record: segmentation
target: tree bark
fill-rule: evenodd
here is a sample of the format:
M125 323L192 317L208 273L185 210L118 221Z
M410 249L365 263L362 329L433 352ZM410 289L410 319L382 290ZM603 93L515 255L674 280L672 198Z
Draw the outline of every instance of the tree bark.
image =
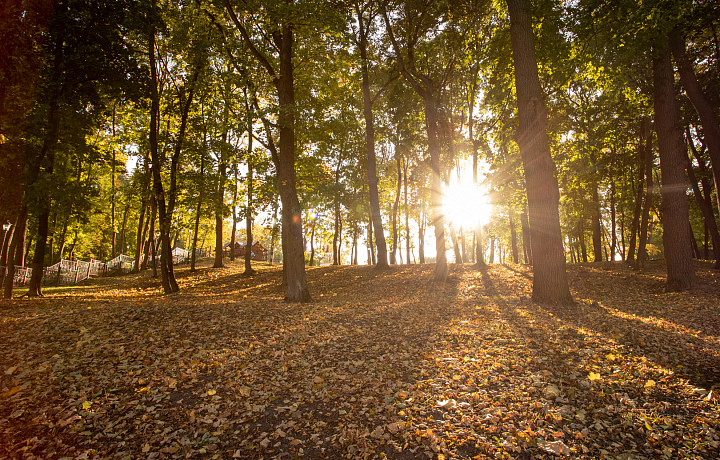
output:
M587 263L588 262L586 242L585 241L585 228L584 226L585 222L584 217L585 216L581 215L578 221L578 241L580 248L580 256L583 263Z
M720 248L720 235L712 206L708 201L706 201L699 187L697 179L695 175L690 157L686 155L686 168L689 181L692 187L696 202L703 216L704 220L706 234L710 236L712 240L712 245L717 255L717 249ZM720 261L716 254L716 263ZM692 142L692 140L688 138L688 142Z
M518 107L519 128L516 138L523 162L526 180L533 263L533 300L540 303L557 304L572 304L566 272L566 264L562 241L558 209L559 203L559 190L546 129L547 123L534 48L529 0L507 0L510 17L512 46Z
M642 185L645 179L646 165L646 160L647 156L652 155L652 151L648 151L652 148L652 144L648 142L648 138L651 138L650 121L648 117L643 117L641 121L640 128L639 150L638 154L639 160L637 175L638 185L635 197L635 202L627 259L628 264L635 265L636 236L639 230L640 219L642 210L643 198L643 189Z
M18 215L11 230L7 232L9 234L9 246L7 249L7 259L5 265L5 271L3 280L3 295L5 299L12 299L13 293L14 274L15 274L17 262L13 257L21 240L24 236L24 228L26 227L27 213L27 206L22 204Z
M152 166L153 189L155 196L160 226L160 235L162 248L160 264L162 286L165 294L175 293L171 280L172 272L168 270L168 266L172 266L172 262L168 263L168 259L172 260L169 236L170 224L167 212L164 187L161 180L160 161L157 136L158 130L159 97L157 87L157 74L155 58L155 28L152 24L148 38L148 49L151 74L151 114L149 138Z
M685 193L686 187L684 169L687 154L679 112L675 98L674 79L670 49L666 47L654 48L653 69L655 126L658 142L661 173L661 202L664 250L667 267L667 275L666 288L670 291L681 291L689 289L695 281L695 276L688 228L689 216L688 204Z
M396 193L392 211L392 225L393 239L390 257L390 264L397 265L397 261L396 257L398 248L398 234L397 217L402 185L402 174L400 154L398 150L399 145L395 145L395 150L397 177Z
M368 70L367 45L367 31L363 19L363 12L356 6L356 12L358 21L359 35L358 47L360 52L362 80L363 108L363 113L365 121L366 143L366 169L368 185L371 218L377 247L377 268L384 268L388 266L387 249L380 211L377 170L375 151L375 136Z
M614 178L611 178L610 191L610 202L611 224L611 239L609 261L614 261L617 247L616 219L615 194L615 183Z
M603 262L602 249L602 230L600 203L598 189L599 176L597 164L594 153L590 152L590 159L592 167L592 176L591 191L593 208L592 209L592 216L593 250L594 262Z
M236 242L237 220L237 206L238 186L237 182L238 178L238 166L236 161L233 166L234 175L234 179L232 207L232 217L233 219L231 231L229 251L229 259L231 262L235 260L235 246Z
M203 197L204 189L204 171L205 161L204 150L201 154L200 177L198 200L196 207L195 220L194 226L192 247L191 262L191 266L190 271L192 272L196 271L196 255L199 226Z
M514 210L511 208L509 211L509 216L510 238L512 258L514 264L519 264L519 257L517 239L517 234L515 226L513 216L514 218Z
M407 156L404 160L403 169L404 195L405 218L406 240L406 262L409 266L410 262L411 241L410 234L409 217L408 194L408 176L407 178L408 165L409 159L408 161Z
M116 179L115 175L116 167L116 151L113 147L112 152L111 177L111 216L112 238L112 249L111 258L115 258L116 252L117 235L115 219L116 209ZM115 104L113 104L112 123L112 136L115 137Z
M296 145L295 128L295 111L296 107L293 72L293 32L290 23L284 23L281 32L275 34L275 40L279 49L280 61L280 71L275 83L278 92L279 108L278 122L279 126L279 162L277 166L280 194L282 202L283 237L283 256L287 285L287 294L285 299L290 302L306 302L312 300L307 286L302 239L302 209L297 194L295 164Z
M141 208L138 223L138 227L136 240L135 263L132 271L137 274L140 270L141 254L143 249L144 235L144 230L145 214L147 207L147 198L143 196L141 204Z
M218 181L216 190L215 209L215 256L213 268L223 268L223 220L224 206L225 184L227 177L227 162L226 147L228 132L229 107L230 103L230 91L229 82L226 82L225 89L225 97L223 113L223 131L221 137L221 143L218 161ZM232 253L234 248L229 248Z
M526 211L521 212L521 229L523 244L523 253L524 263L527 265L532 265L532 255L531 238L528 220L528 215Z
M248 174L247 177L247 199L246 222L246 250L244 264L245 265L244 272L244 276L253 276L256 272L252 267L252 257L253 235L252 226L253 228L253 185L253 170L254 166L253 147L253 116L247 93L245 89L245 94L247 117L247 128L249 136L248 144L247 159Z
M150 217L148 233L144 251L144 259L141 267L141 271L147 269L152 255L153 262L153 277L157 277L155 262L154 244L155 224L157 209L154 194L150 196Z
M687 95L699 116L703 129L704 138L709 153L716 191L720 182L720 121L715 110L696 78L692 64L687 56L685 49L685 40L682 34L678 29L674 29L669 35L669 43L678 68L681 83ZM716 197L718 206L720 209L720 193Z
M650 212L653 204L653 179L652 174L653 162L652 137L650 133L646 139L645 156L645 196L643 200L640 228L639 232L637 256L635 264L635 269L642 269L648 257L646 246L648 239L648 232Z

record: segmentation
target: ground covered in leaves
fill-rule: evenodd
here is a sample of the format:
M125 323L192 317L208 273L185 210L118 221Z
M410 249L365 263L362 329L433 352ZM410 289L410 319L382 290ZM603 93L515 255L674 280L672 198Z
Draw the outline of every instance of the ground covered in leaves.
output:
M620 264L591 264L570 267L571 288L578 303L575 308L547 308L530 303L530 273L527 267L494 265L486 270L455 266L447 284L431 283L432 266L403 266L381 271L368 267L324 267L307 269L313 302L300 305L281 302L280 267L258 266L259 275L244 279L241 262L224 269L178 270L182 293L163 297L149 274L98 279L80 288L61 289L42 300L17 300L0 304L0 457L7 458L443 458L716 458L720 457L720 293L720 273L698 264L699 286L689 293L664 293L661 265L638 274Z

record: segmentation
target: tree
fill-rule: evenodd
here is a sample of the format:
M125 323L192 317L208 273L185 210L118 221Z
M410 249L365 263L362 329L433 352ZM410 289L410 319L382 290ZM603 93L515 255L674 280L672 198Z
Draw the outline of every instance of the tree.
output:
M442 207L442 186L441 149L438 124L442 90L447 83L456 64L456 57L453 52L453 44L449 43L445 46L438 45L438 48L446 52L441 56L439 72L435 66L421 71L417 59L419 53L425 56L432 52L418 43L426 34L433 37L428 42L437 42L457 40L457 32L453 24L446 20L445 34L434 34L434 29L441 16L442 6L428 4L422 1L405 3L401 15L407 37L404 53L398 41L386 10L383 6L382 13L388 37L391 43L399 71L423 101L430 165L432 173L431 197L432 222L434 227L436 246L436 259L434 278L438 281L445 281L448 274L445 240L445 218ZM429 72L435 70L434 75Z
M694 284L695 277L690 244L688 203L686 197L686 184L684 169L687 153L675 95L674 80L670 49L664 42L653 48L653 68L655 123L659 151L662 183L660 191L662 198L661 206L663 218L663 239L667 269L666 287L670 291L680 291L688 289Z
M375 130L372 107L373 101L370 91L367 50L368 46L368 37L374 17L377 13L372 10L372 3L356 2L355 8L358 25L358 48L360 55L360 62L362 78L363 114L365 119L367 176L370 206L370 214L375 237L375 243L377 247L377 268L384 268L388 266L387 247L380 212L375 146ZM365 19L365 12L369 12L369 17Z
M245 42L251 53L271 78L277 92L278 110L279 143L277 156L272 159L276 162L279 189L282 205L282 237L284 277L287 291L285 299L292 302L308 302L311 298L307 286L304 264L302 221L302 209L297 195L295 163L296 151L295 122L295 90L293 72L294 16L298 11L294 7L294 0L284 0L279 11L267 18L268 22L269 34L265 35L276 49L279 60L279 66L274 66L270 59L255 43L255 39L238 17L229 1L224 0L225 9Z
M559 192L546 129L547 121L536 61L529 0L507 0L511 29L512 54L514 62L519 124L516 138L523 162L526 181L533 266L533 300L540 303L559 304L573 304L568 285L558 210Z

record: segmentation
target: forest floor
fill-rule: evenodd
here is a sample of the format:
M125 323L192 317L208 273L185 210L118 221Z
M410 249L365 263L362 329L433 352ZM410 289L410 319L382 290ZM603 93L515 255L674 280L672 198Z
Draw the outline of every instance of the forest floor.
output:
M242 260L223 269L177 270L181 293L164 297L149 273L93 280L84 286L56 290L44 299L0 302L0 456L4 458L440 458L720 458L720 273L698 262L699 285L689 293L663 293L663 266L655 262L644 272L634 272L620 263L590 264L569 267L570 284L577 304L574 308L547 308L530 303L530 269L519 265L494 265L481 272L470 266L453 266L447 284L432 283L432 266L402 266L380 271L370 267L319 267L306 270L313 301L304 305L283 303L280 266L257 265L257 276L242 278Z

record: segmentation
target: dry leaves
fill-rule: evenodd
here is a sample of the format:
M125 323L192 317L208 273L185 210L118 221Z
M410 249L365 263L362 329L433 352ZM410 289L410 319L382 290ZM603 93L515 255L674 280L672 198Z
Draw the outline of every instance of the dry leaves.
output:
M432 266L395 267L381 272L368 267L327 267L307 269L314 302L302 306L283 303L279 267L259 266L256 278L241 278L242 262L221 270L179 271L182 293L158 297L156 283L147 274L95 280L95 284L44 299L1 304L0 337L0 457L75 458L377 458L501 458L612 457L620 454L643 458L716 458L720 452L719 422L720 344L718 273L700 266L701 289L687 294L663 294L659 270L635 274L618 264L571 267L571 285L580 304L574 309L547 308L528 303L530 284L526 267L494 265L485 273L458 266L444 286L429 282Z

